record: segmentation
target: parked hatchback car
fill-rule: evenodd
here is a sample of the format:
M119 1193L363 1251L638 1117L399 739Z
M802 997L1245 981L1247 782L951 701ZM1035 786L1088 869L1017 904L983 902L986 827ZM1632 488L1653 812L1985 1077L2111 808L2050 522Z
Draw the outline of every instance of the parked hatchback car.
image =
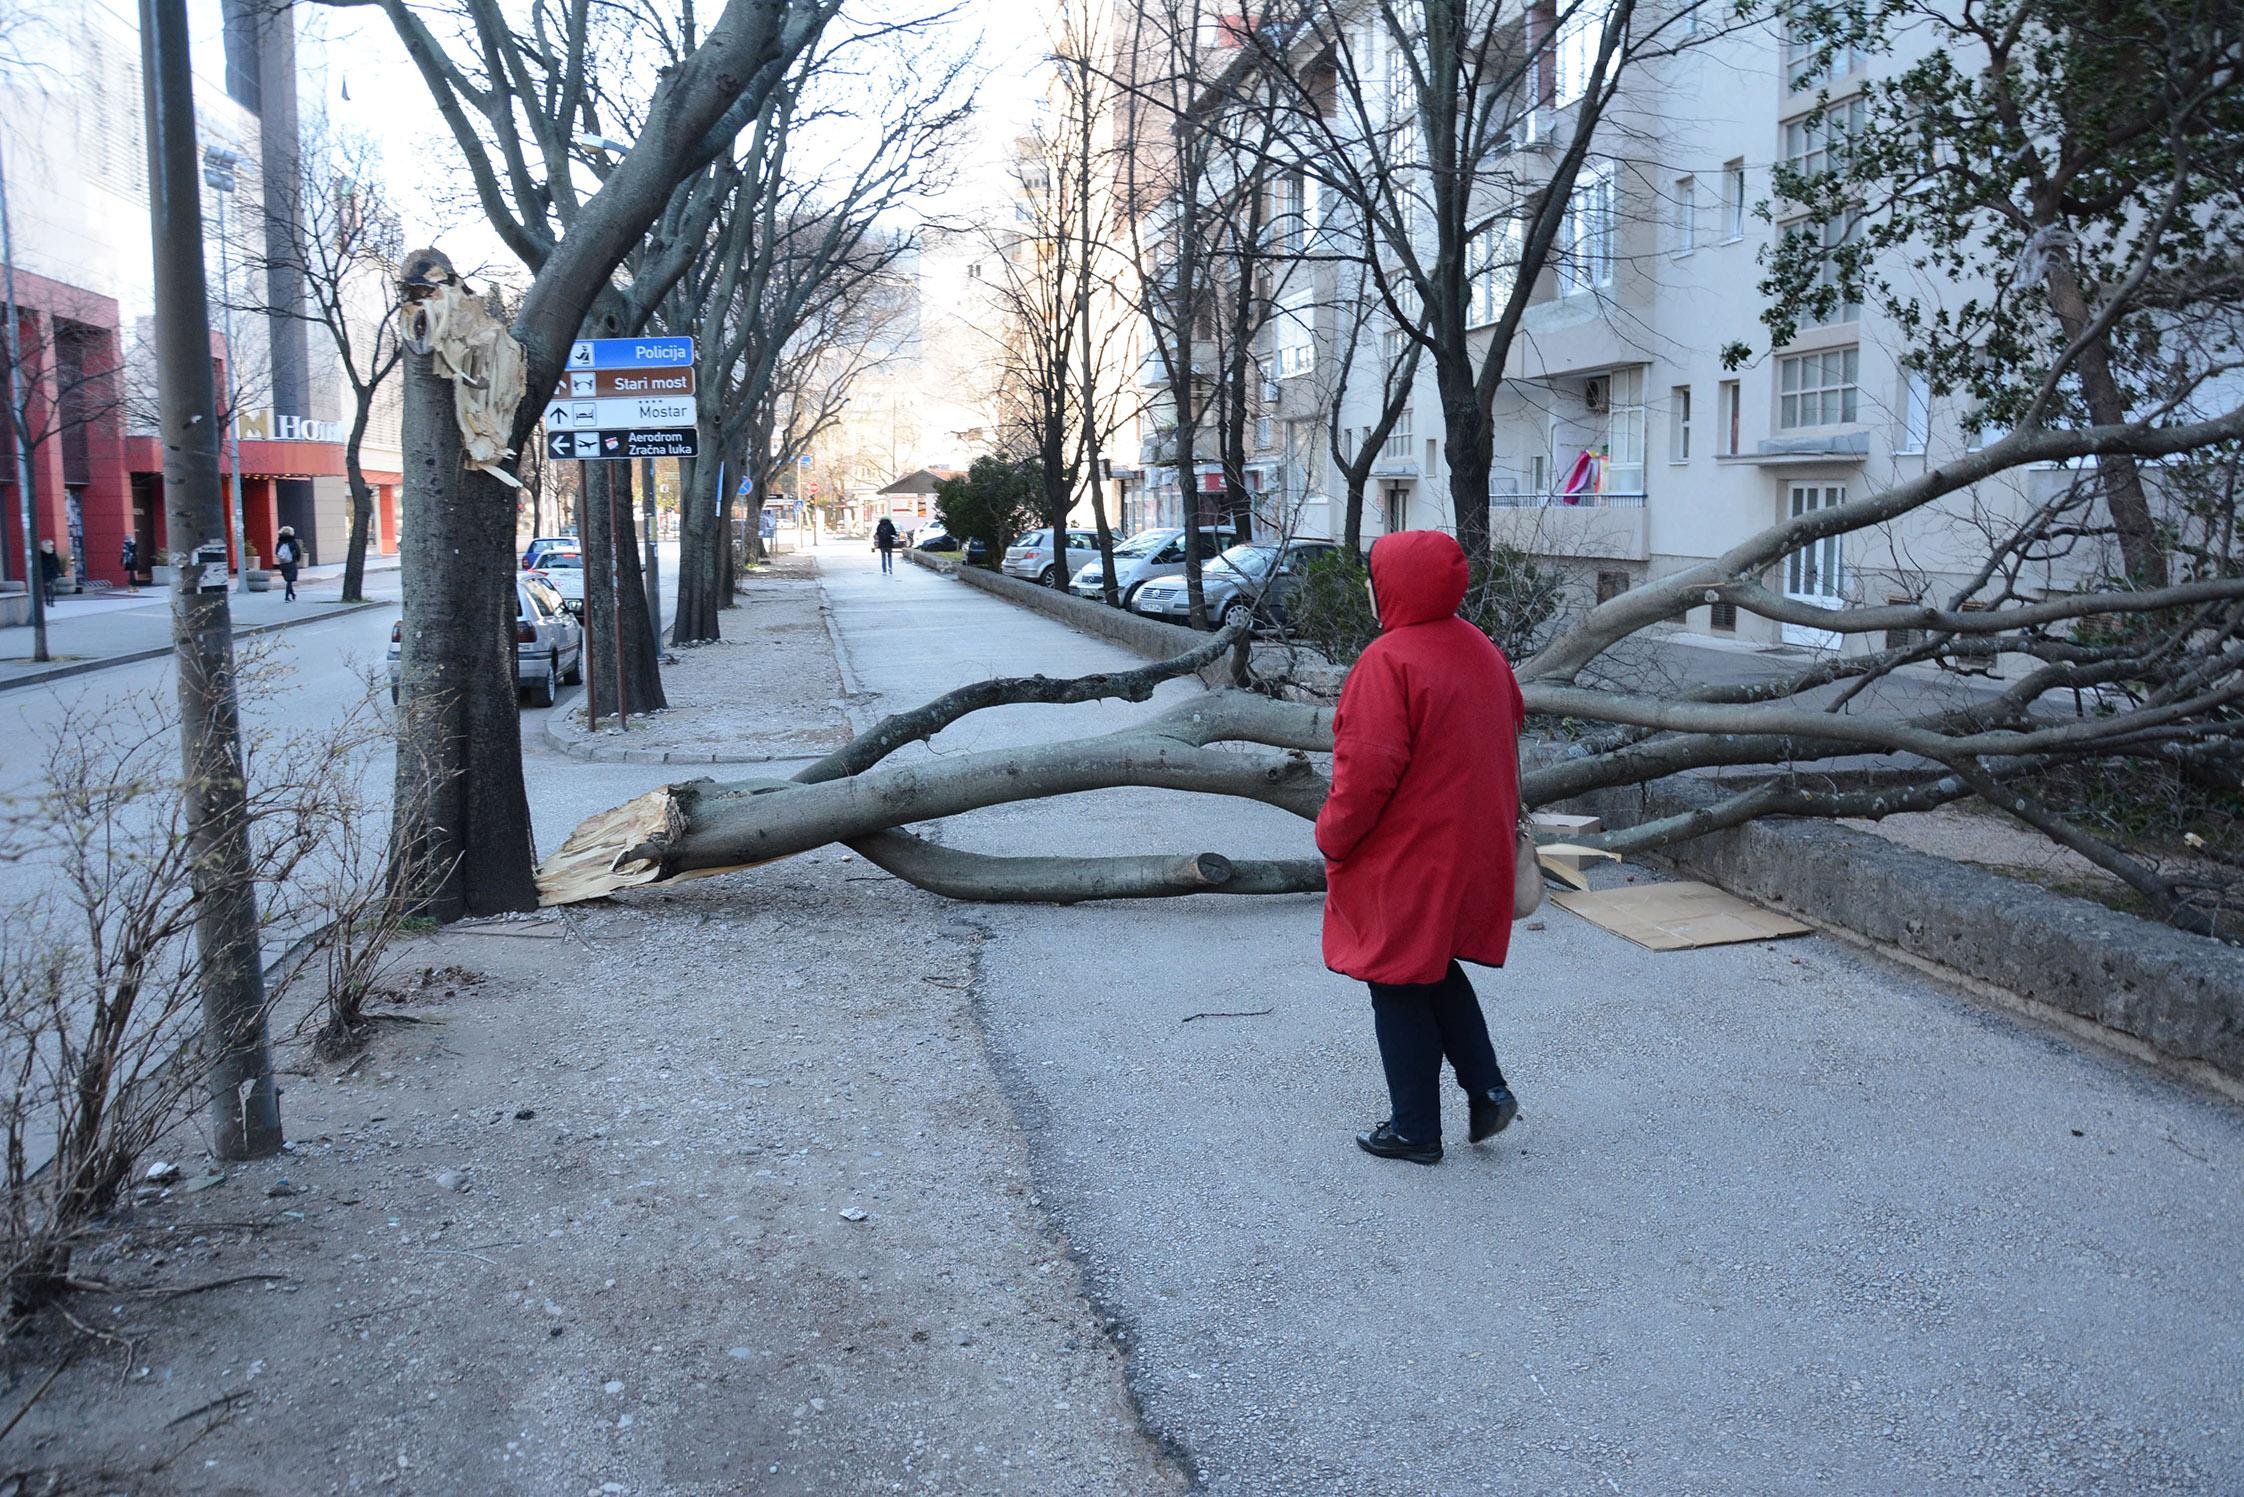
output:
M1143 531L1115 545L1116 591L1122 607L1129 610L1143 585L1159 577L1181 575L1185 566L1184 530L1179 526ZM1095 558L1071 578L1070 592L1095 601L1104 597L1104 563ZM1203 526L1200 532L1200 554L1204 563L1239 542L1235 531Z
M1005 574L1050 585L1059 567L1064 565L1070 579L1086 563L1099 557L1094 531L1071 529L1066 532L1064 560L1054 561L1051 529L1045 528L1026 533L1007 548L1001 567Z
M1211 625L1219 627L1241 612L1249 612L1262 624L1285 623L1288 605L1300 588L1308 563L1340 549L1332 542L1299 540L1283 544L1251 543L1232 546L1202 569L1205 614ZM1151 581L1140 589L1135 610L1145 616L1183 623L1189 616L1186 578L1180 575Z
M583 667L583 629L569 613L555 589L534 575L525 573L517 576L515 636L516 646L515 682L518 691L527 695L532 706L554 706L560 685L581 682ZM394 625L387 658L392 701L398 701L402 646L402 621Z
M584 563L582 553L572 545L565 547L554 547L542 553L538 566L528 574L536 577L557 593L568 610L581 616L584 599Z

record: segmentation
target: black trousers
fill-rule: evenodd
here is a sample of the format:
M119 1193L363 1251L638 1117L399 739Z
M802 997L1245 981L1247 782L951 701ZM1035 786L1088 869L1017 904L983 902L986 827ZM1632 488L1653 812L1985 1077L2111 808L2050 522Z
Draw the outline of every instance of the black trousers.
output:
M889 548L880 548L881 569L885 573L893 571L893 550Z
M1477 997L1460 965L1452 960L1443 979L1433 984L1368 984L1373 1001L1375 1030L1391 1097L1393 1130L1412 1143L1436 1143L1441 1135L1439 1090L1441 1063L1446 1056L1467 1096L1480 1096L1505 1085Z

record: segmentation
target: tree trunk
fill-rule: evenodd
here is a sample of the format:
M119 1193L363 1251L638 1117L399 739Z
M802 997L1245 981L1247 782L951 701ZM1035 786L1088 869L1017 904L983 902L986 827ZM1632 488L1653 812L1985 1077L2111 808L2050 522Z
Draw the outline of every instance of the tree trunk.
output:
M2104 498L2118 538L2128 579L2141 588L2157 588L2167 585L2168 561L2137 461L2130 454L2113 452L2097 457ZM2108 343L2098 337L2082 349L2077 365L2081 391L2095 423L2118 426L2131 417L2111 366ZM2046 276L2051 305L2068 339L2077 339L2090 320L2088 304L2069 263L2060 258Z
M393 879L418 910L443 920L536 908L534 850L522 770L514 642L514 491L487 475L462 467L452 385L434 372L429 356L408 351L403 363L405 469L400 544L404 608L400 639L399 724L392 835Z
M642 713L666 706L660 679L660 650L652 629L640 573L632 499L632 462L620 460L597 460L585 464L584 544L585 570L586 667L593 696L604 714L616 710L619 701L626 713ZM619 656L622 682L618 690Z
M1460 345L1455 351L1436 348L1436 380L1442 406L1445 433L1444 450L1449 472L1449 494L1456 537L1470 561L1484 561L1491 551L1491 527L1488 501L1489 479L1493 458L1493 432L1491 418L1479 401L1474 367Z
M174 577L171 601L187 835L191 851L204 1051L214 1152L226 1161L273 1155L284 1142L267 1038L259 923L250 856L246 772L240 732L225 556L226 516L220 493L217 421L203 260L197 148L185 0L140 0L155 269L155 321L167 526ZM205 589L202 553L214 555L215 586Z
M677 570L671 637L673 644L712 641L720 637L718 614L724 569L719 496L716 492L724 477L715 437L714 422L703 420L699 449L708 457L680 460L680 553Z
M341 601L348 603L363 602L364 577L373 509L373 496L364 473L361 458L363 440L370 421L373 392L369 389L359 392L345 451L346 473L352 504L351 523Z
M1344 544L1349 555L1359 557L1363 554L1362 543L1362 528L1365 499L1365 486L1369 467L1362 470L1352 468L1344 470L1346 486L1344 518Z

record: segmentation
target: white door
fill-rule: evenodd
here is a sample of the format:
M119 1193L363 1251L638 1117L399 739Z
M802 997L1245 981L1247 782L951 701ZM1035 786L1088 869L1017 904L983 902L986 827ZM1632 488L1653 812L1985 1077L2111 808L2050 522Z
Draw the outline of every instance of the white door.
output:
M1784 592L1789 599L1827 608L1843 608L1845 579L1841 536L1835 534L1812 542L1786 557ZM1844 504L1847 495L1844 484L1794 483L1789 486L1789 514L1795 517ZM1782 638L1786 644L1836 650L1842 637L1834 631L1788 623L1782 626Z

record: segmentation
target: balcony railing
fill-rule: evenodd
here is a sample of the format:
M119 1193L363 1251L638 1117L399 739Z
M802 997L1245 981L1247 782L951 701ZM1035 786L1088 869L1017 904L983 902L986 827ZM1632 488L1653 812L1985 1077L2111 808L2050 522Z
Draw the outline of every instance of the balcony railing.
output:
M1647 494L1643 491L1621 491L1590 494L1545 494L1527 493L1491 494L1489 501L1491 508L1582 508L1641 509L1646 507Z

